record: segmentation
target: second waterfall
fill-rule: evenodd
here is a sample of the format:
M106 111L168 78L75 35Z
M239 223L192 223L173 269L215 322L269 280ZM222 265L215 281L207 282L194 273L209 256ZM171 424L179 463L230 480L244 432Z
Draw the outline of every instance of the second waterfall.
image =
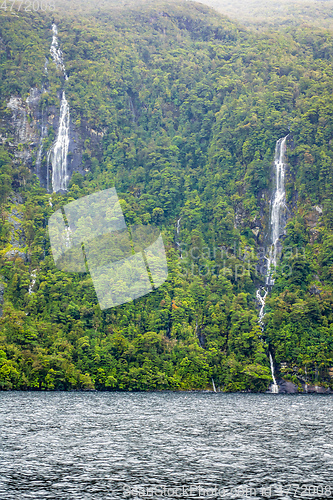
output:
M70 117L69 106L65 96L65 92L63 89L61 96L59 123L58 131L56 139L51 151L52 177L52 189L54 193L60 190L66 190L68 177L67 170L67 158L69 147ZM52 26L53 37L50 52L53 60L57 68L62 70L65 81L68 79L65 69L62 52L59 47L57 35L58 35L57 27L54 23Z
M272 197L270 215L270 246L267 258L266 277L266 287L260 287L256 293L257 300L260 306L259 321L263 331L264 329L263 319L265 315L265 303L267 295L270 289L274 284L273 274L275 270L278 256L280 252L280 237L284 234L286 222L286 203L285 180L286 160L285 162L286 144L287 136L277 141L276 146L274 163L275 171L275 188ZM270 390L274 393L278 393L279 389L275 379L273 359L269 350L269 356L273 383Z
M54 192L61 190L66 190L67 186L67 159L69 144L69 129L70 119L68 102L65 97L65 93L63 90L62 95L60 110L59 125L57 137L52 152L52 188Z

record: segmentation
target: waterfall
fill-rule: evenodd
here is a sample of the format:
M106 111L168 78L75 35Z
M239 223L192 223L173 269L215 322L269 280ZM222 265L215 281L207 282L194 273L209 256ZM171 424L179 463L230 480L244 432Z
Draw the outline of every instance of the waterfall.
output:
M217 392L216 389L215 383L213 378L212 377L212 381L213 391L216 392Z
M47 153L47 172L46 170L47 178L47 192L51 191L50 190L49 183L49 171L50 161L52 150L51 148Z
M264 328L263 319L265 315L264 309L267 295L269 291L274 284L274 280L272 276L276 267L278 255L280 250L279 242L280 236L284 233L285 225L285 219L284 214L286 207L285 176L286 162L285 164L286 141L288 136L277 140L274 160L275 172L275 189L273 195L270 214L271 243L267 259L266 280L266 288L261 287L257 290L256 295L257 300L260 306L259 317L258 321L263 332ZM269 355L271 371L273 383L271 389L271 393L279 393L279 388L275 380L273 359L270 350Z
M286 142L287 136L277 141L275 155L275 180L276 184L272 203L270 219L271 227L271 239L272 243L270 248L269 255L267 259L268 263L266 277L266 285L273 286L274 282L272 275L276 266L278 253L279 253L279 241L280 235L284 233L285 223L284 217L283 217L286 206L285 179L285 166L286 168L285 160Z
M58 133L53 149L51 157L52 161L52 188L54 192L61 190L66 190L67 186L67 157L69 145L69 130L70 118L68 102L65 97L65 93L63 90L61 102Z
M36 281L36 277L37 269L36 269L34 270L33 270L30 276L31 280L31 283L30 283L28 291L29 295L31 295L33 293L32 290L34 286Z
M305 365L305 391L307 394L308 390L307 377L307 370Z
M179 239L180 229L180 225L181 217L177 220L176 227L176 246L178 247L181 260L183 258L182 255L181 247L178 237Z
M50 51L52 58L57 67L57 68L61 69L64 75L65 80L69 79L68 78L67 74L66 74L62 51L59 47L58 39L57 37L58 33L56 24L52 23L52 28L53 36Z
M132 122L135 123L136 118L135 111L132 99L130 95L129 96L130 109L132 116Z
M272 393L277 393L279 392L279 388L276 382L276 381L274 373L274 366L272 356L270 352L269 353L269 357L270 361L271 371L273 382L271 389Z
M65 90L62 91L61 100L59 122L58 133L51 152L52 174L52 188L53 192L67 189L67 159L69 144L70 118L69 106L65 96ZM64 75L66 81L68 78L65 69L62 52L59 46L57 35L58 35L57 26L52 23L52 28L53 36L50 51L52 58L57 67L61 69Z
M263 330L263 321L262 321L265 314L264 312L265 302L268 291L269 290L262 287L261 287L257 290L256 295L256 297L258 302L260 306L259 317L259 323ZM264 295L261 294L262 290L264 291Z
M72 244L71 246L71 231L70 227L66 227L65 244L65 245L67 248L71 248Z

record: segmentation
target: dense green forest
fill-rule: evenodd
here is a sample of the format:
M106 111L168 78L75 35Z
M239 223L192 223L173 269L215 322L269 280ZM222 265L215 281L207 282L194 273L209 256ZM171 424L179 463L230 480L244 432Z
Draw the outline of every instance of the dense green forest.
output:
M313 26L329 28L333 28L333 4L332 0L205 0L204 3L225 14L232 18L240 21L246 25L259 30L265 29L273 27L278 28L310 23Z
M242 26L206 6L192 2L174 2L98 9L94 12L37 12L0 11L0 210L0 307L0 388L9 389L185 390L210 388L212 378L223 391L266 391L272 381L267 351L269 344L279 377L294 382L301 392L303 382L333 388L333 69L333 39L331 30L301 22L260 31ZM155 224L162 230L167 251L169 276L167 282L147 296L102 312L89 274L65 273L54 267L46 222L55 210L80 197L115 186L128 224ZM11 129L12 111L7 105L12 96L26 99L35 87L45 90L38 106L50 116L59 111L60 90L65 88L72 120L84 145L81 164L86 174L73 173L66 193L47 193L36 175L37 145L15 141ZM264 335L258 323L257 288L265 283L261 257L267 246L270 201L273 187L273 163L276 140L287 135L287 188L288 222L275 284L267 300ZM56 22L68 76L66 82L50 57L51 23ZM54 142L55 130L50 126L44 141L45 150ZM32 150L32 163L25 162L25 148ZM47 77L45 73L45 58L49 59ZM34 118L28 114L27 120L32 127Z

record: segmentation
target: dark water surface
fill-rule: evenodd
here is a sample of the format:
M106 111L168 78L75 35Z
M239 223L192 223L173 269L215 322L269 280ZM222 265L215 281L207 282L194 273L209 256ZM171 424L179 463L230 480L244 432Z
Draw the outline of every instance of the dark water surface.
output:
M298 498L333 498L333 396L315 395L234 394L212 393L52 393L0 392L0 417L1 435L0 458L0 499L100 499L123 498L271 498L289 499Z

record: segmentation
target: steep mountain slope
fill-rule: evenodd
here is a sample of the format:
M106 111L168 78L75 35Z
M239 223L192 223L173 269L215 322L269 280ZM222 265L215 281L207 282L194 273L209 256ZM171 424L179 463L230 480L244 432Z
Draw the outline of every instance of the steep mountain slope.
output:
M312 26L328 28L332 29L333 25L333 19L332 8L333 4L332 0L231 0L205 0L203 3L234 19L243 23L256 29L279 28L289 26L296 26L301 24L308 23Z
M199 3L174 3L70 17L56 13L0 13L1 106L0 187L1 212L0 295L4 299L0 342L0 380L3 388L69 389L84 388L137 390L208 388L212 379L224 390L266 390L272 381L267 349L269 341L279 374L302 389L302 383L333 387L330 372L333 365L332 324L332 177L333 173L332 34L326 30L302 26L274 33L253 34ZM164 230L170 277L158 290L133 302L101 312L89 274L63 273L54 266L46 224L53 212L76 198L115 186L128 224L156 224ZM287 188L288 222L282 259L267 306L264 339L259 324L255 289L264 282L263 256L268 246L270 200L273 187L273 163L276 140L287 135ZM64 91L70 108L69 180L68 192L47 193L52 172L48 154L59 133L59 115ZM53 21L56 25L68 80L54 63L50 54Z

